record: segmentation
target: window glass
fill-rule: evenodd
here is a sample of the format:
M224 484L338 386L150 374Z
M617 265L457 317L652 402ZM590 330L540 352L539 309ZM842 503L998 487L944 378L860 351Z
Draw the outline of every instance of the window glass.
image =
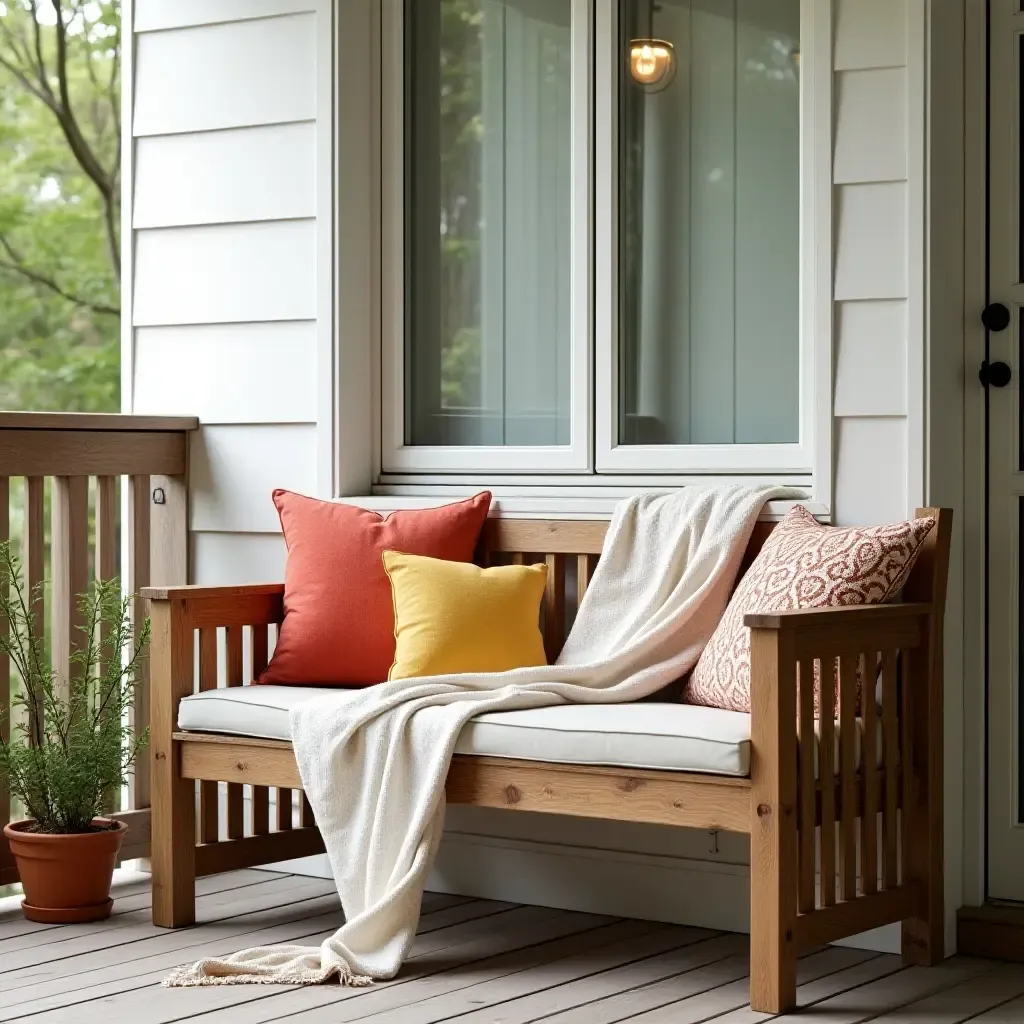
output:
M406 0L406 210L405 445L565 445L569 444L570 378L570 0Z
M799 72L800 0L620 0L619 171L619 444L787 443L799 441ZM676 57L676 75L660 92L638 83L629 59L634 44L645 39L669 41Z

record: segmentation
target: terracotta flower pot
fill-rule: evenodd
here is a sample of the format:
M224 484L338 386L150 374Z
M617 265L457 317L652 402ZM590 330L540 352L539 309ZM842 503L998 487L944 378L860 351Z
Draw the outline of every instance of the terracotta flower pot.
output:
M35 823L29 819L10 823L3 828L16 861L25 897L22 904L24 914L30 920L46 923L73 923L99 920L109 916L113 902L109 895L113 870L127 825L122 822L113 823L98 817L91 824L98 826L116 824L116 828L81 834L48 834L27 831Z

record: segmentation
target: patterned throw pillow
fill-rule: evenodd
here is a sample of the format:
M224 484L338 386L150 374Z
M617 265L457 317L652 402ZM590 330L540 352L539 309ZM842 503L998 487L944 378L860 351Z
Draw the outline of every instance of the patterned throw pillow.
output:
M908 576L924 540L936 523L932 517L868 528L840 528L821 526L804 507L797 505L773 531L735 591L723 617L687 683L684 693L684 702L750 713L750 634L743 621L746 614L796 609L883 603L897 596Z

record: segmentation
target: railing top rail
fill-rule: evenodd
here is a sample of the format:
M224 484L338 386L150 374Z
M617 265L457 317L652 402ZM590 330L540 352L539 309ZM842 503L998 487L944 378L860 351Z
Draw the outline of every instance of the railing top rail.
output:
M199 429L198 417L176 416L158 416L122 414L0 411L0 430L96 431L137 432L185 432Z

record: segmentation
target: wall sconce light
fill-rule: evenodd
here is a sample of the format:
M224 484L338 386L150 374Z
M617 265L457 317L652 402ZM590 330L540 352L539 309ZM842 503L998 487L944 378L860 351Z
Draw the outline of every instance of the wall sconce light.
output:
M631 75L636 82L649 92L657 92L667 88L675 77L677 61L673 44L665 40L649 38L631 40L629 62Z

